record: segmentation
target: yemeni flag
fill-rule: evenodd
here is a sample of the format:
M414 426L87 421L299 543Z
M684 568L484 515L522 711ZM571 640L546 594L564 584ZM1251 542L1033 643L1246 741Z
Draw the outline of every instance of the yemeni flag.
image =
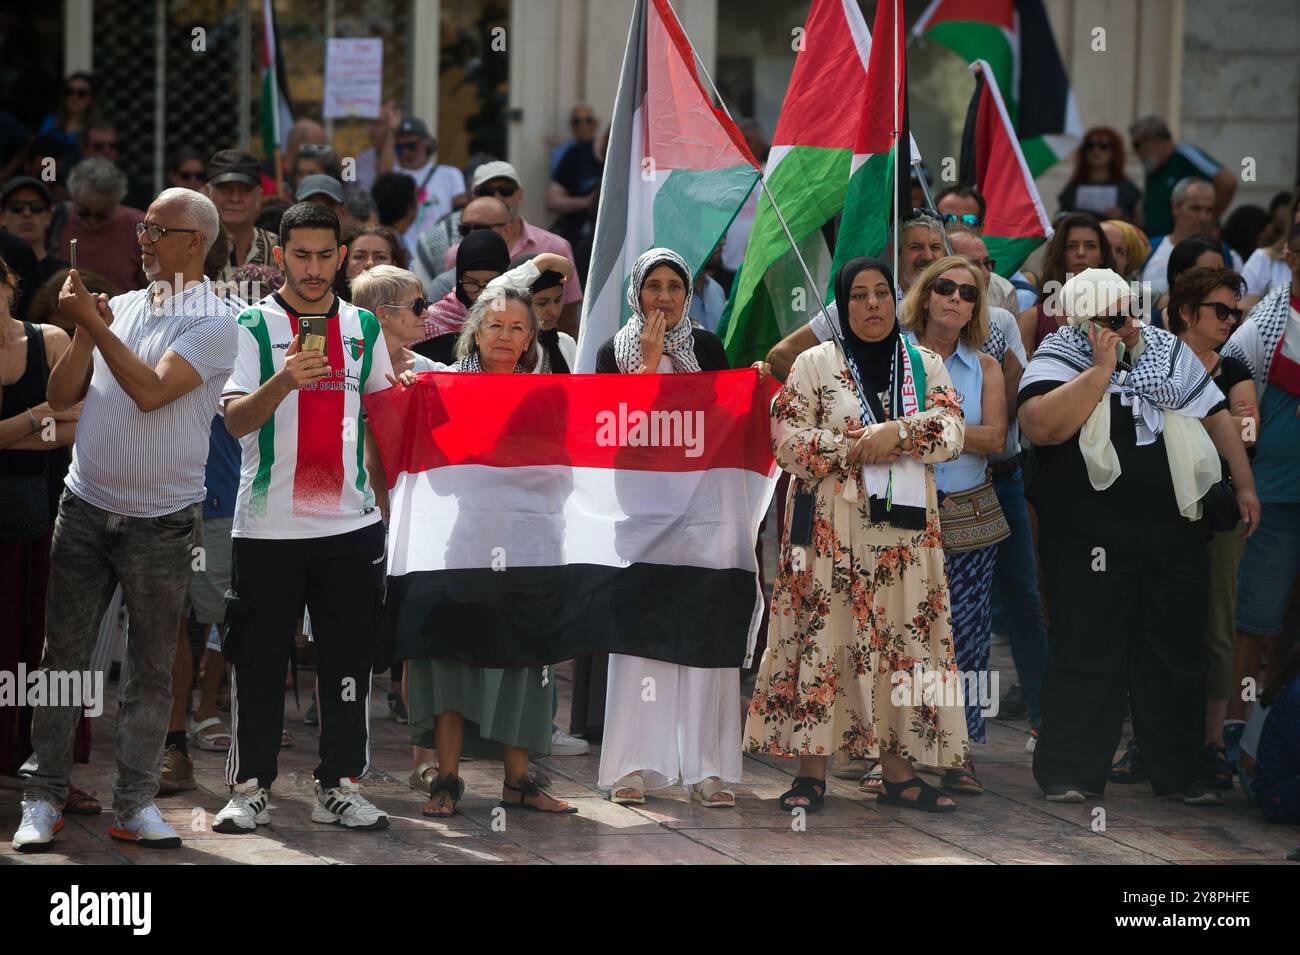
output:
M984 196L987 209L982 233L990 256L996 263L995 271L1006 278L1012 275L1035 249L1054 233L1025 156L1016 137L993 70L984 60L977 60L970 66L976 77L976 87L969 107L963 132L960 176L962 182L977 187Z
M413 386L373 392L364 399L390 488L386 648L395 659L431 658L502 667L547 665L585 653L619 652L698 667L735 667L747 662L764 608L753 547L778 476L770 445L769 401L780 386L745 369L686 375L577 375L565 376L421 373Z
M1082 122L1042 0L934 0L914 25L913 32L946 46L970 63L986 60L1006 98L1006 107L1032 175L1037 176L1074 151L1082 135Z
M759 167L737 126L724 112L714 107L696 72L693 49L667 0L637 0L628 36L602 178L601 195L578 342L577 371L594 372L597 351L631 315L625 292L634 260L650 248L664 246L679 252L696 276L758 182Z
M878 0L863 101L849 180L831 273L834 277L844 262L861 255L877 256L883 252L895 214L905 214L911 209L910 146L907 106L905 49L902 22L902 0Z
M830 283L832 253L822 229L842 211L856 140L856 123L844 119L860 115L866 92L865 78L872 40L856 0L813 0L780 113L764 175L769 192L776 200L817 286L810 288L767 194L760 196L742 267L737 274L719 329L733 367L763 359L775 342L808 322Z
M260 106L263 150L267 157L272 157L277 150L283 148L288 131L292 127L293 119L288 99L284 61L279 42L272 0L262 0L262 78Z

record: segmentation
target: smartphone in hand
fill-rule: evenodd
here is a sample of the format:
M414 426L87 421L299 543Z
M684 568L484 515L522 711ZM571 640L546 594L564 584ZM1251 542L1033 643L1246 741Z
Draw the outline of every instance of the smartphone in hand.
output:
M78 240L74 238L70 240L70 269L77 269L77 252Z
M299 345L301 351L319 351L323 353L327 351L327 331L328 315L305 315L299 317Z

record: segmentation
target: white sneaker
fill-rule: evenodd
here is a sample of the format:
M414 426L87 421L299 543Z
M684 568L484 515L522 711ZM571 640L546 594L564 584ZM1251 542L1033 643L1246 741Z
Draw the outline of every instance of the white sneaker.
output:
M266 825L271 822L267 810L270 792L260 787L255 777L232 787L232 797L225 807L217 813L213 826L213 831L231 834L237 834L255 831L258 825Z
M63 827L63 819L61 811L53 805L42 800L26 799L22 801L22 820L12 839L12 848L20 852L41 852L49 848L53 838Z
M552 735L550 756L572 756L588 754L590 748L589 743L581 738L570 735L555 728Z
M360 795L360 786L354 778L340 779L338 787L325 789L318 780L316 786L318 804L312 810L311 817L314 822L329 824L338 824L346 828L361 830L381 830L389 827L389 820L386 814Z
M178 832L164 821L155 803L150 803L129 820L123 820L120 815L116 817L115 822L108 830L111 837L123 841L133 842L144 847L161 849L181 847L181 840Z

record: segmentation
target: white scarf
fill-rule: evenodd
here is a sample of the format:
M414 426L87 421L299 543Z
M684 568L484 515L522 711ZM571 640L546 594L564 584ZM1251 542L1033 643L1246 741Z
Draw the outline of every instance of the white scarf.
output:
M627 291L627 299L633 314L614 337L615 360L621 373L636 373L642 365L640 341L645 321L640 302L641 289L650 271L662 264L675 265L686 278L686 293L680 320L664 333L664 356L671 362L674 372L697 372L701 370L693 350L692 326L688 317L692 295L689 266L679 254L670 249L657 246L640 255L633 265Z

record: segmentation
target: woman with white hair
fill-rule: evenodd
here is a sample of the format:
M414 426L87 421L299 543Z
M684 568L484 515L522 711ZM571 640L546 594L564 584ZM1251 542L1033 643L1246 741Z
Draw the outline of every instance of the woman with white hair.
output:
M70 262L71 240L78 240L77 266L95 271L125 291L142 288L149 283L141 269L140 254L135 242L134 226L145 219L143 211L120 204L128 191L128 181L124 173L107 159L86 159L72 169L68 181L70 201L62 205L63 227L51 229L58 234L53 239L60 259Z
M1258 524L1260 507L1246 453L1223 396L1192 349L1169 332L1143 325L1133 317L1133 290L1110 269L1086 269L1066 282L1059 297L1069 322L1042 341L1029 363L1019 389L1019 422L1037 452L1025 485L1038 516L1043 589L1051 613L1041 735L1034 754L1034 776L1049 801L1076 802L1103 792L1122 729L1126 696L1130 703L1135 735L1142 739L1144 768L1156 793L1200 805L1219 805L1219 794L1204 782L1213 769L1204 746L1204 633L1210 579L1206 523L1238 511L1249 535ZM1219 455L1229 463L1236 501L1221 496Z

